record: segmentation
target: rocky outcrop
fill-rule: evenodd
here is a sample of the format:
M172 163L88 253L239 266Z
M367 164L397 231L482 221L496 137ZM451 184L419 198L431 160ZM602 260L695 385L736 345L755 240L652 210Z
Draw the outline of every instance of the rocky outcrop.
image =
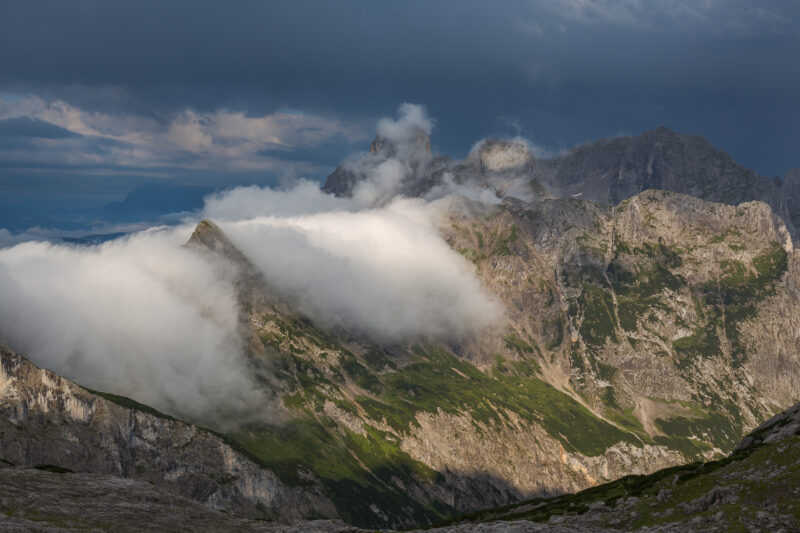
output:
M759 426L751 433L742 440L736 448L737 452L753 448L761 445L780 442L800 435L800 404L795 404L794 406L774 416Z
M477 423L468 414L456 415L439 412L433 414L421 413L416 416L418 426L402 439L401 447L410 456L444 474L446 486L450 488L452 497L449 503L458 510L466 511L491 505L501 505L535 495L542 496L579 491L602 482L631 474L645 474L661 468L682 463L685 459L680 453L663 446L636 446L623 442L613 445L596 457L566 451L563 445L540 425L525 422L513 413L508 413L510 420L507 425L499 427Z
M127 399L89 391L45 369L40 369L24 358L0 345L0 459L17 466L52 465L78 472L104 474L148 482L198 502L210 508L246 516L286 520L294 520L314 515L337 516L328 499L311 485L302 489L287 487L272 473L210 431L174 419Z
M734 453L722 460L703 464L692 464L660 471L648 476L634 476L575 494L549 499L538 499L479 513L446 527L429 530L439 532L500 531L564 531L649 531L662 532L747 530L752 531L797 531L800 527L797 509L797 497L800 492L800 478L796 466L800 457L800 403L764 424L743 440Z

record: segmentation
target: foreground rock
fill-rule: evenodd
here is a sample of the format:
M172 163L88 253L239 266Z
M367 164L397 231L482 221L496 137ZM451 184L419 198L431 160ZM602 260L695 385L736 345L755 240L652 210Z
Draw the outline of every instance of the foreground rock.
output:
M143 531L208 532L230 531L283 533L307 531L312 532L344 532L352 529L340 522L326 521L305 522L297 526L280 525L263 521L249 520L211 509L164 488L146 482L95 474L59 472L29 468L6 468L0 468L0 528L4 531Z
M493 532L548 532L557 533L623 531L681 532L686 531L720 532L733 530L791 532L800 529L800 403L764 424L742 441L734 454L720 461L672 468L646 476L632 476L573 495L527 501L500 509L485 511L429 531L462 533ZM115 531L164 530L175 531L352 532L365 531L334 521L311 521L288 526L244 519L209 509L172 491L143 482L99 475L70 473L54 467L17 468L0 466L0 526L7 531L69 531L92 530Z

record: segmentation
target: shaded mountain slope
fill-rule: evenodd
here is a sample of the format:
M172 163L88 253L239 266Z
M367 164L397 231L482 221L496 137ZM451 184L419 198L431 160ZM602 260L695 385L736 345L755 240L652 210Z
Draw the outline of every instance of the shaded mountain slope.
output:
M554 528L578 531L634 531L647 527L649 531L795 531L800 529L800 414L800 403L767 421L746 437L731 455L718 461L674 467L646 476L631 476L575 494L551 499L533 500L475 514L452 526L430 531L501 531L535 529L542 521Z
M606 139L577 146L564 154L548 160L537 161L536 177L561 191L564 195L583 193L583 198L614 205L647 189L661 189L687 194L701 199L733 205L754 200L761 200L770 205L777 214L788 221L786 203L774 181L738 164L726 152L717 149L707 140L699 135L681 134L662 127L637 136Z
M800 505L797 498L800 484L800 408L798 404L761 425L741 442L733 454L718 461L674 467L645 476L631 476L578 493L547 499L537 499L476 513L428 531L539 531L556 533L647 530L652 531L718 531L747 530L792 531L800 528ZM0 463L0 524L7 531L50 531L55 527L60 530L75 531L100 528L118 531L135 531L154 528L175 531L217 531L222 530L288 532L311 531L318 532L363 531L338 522L316 521L287 526L238 518L208 509L193 501L151 484L93 474L70 473L53 467L15 468Z

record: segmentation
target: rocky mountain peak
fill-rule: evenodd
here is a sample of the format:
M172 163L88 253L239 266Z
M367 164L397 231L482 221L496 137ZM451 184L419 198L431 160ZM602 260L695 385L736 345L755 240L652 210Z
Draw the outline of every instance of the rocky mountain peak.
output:
M214 252L236 262L248 262L247 258L239 251L217 224L208 219L204 219L199 222L187 243L187 247Z
M398 145L404 144L410 147L412 153L423 153L429 155L431 151L430 133L422 128L414 128L406 139L391 139L378 134L370 145L369 150L371 154L382 154L388 157L394 156L398 154Z
M519 171L532 163L533 157L526 143L519 140L509 140L487 139L476 146L468 157L480 166L482 173L491 172Z
M249 313L283 312L289 314L289 307L268 284L264 276L252 263L235 245L218 225L207 219L203 219L198 224L185 246L202 254L208 254L223 261L234 268L235 274L233 280L236 291L241 313L240 319L244 326L250 319ZM258 343L245 326L242 332L251 347L259 348Z
M448 156L431 156L430 132L421 128L414 128L407 132L401 132L391 136L377 135L369 147L370 153L354 164L353 161L342 163L327 178L322 188L324 192L338 196L350 196L358 183L367 179L366 169L374 168L388 159L395 159L407 168L408 173L404 178L402 184L397 192L409 196L420 196L439 183L450 161Z
M795 204L800 197L800 169L796 168L793 168L789 170L780 184L785 194L791 198Z
M606 139L580 145L552 159L537 161L534 177L551 191L613 205L648 189L662 189L686 194L709 201L733 205L758 199L768 204L785 221L790 232L795 235L795 228L800 222L800 210L791 209L800 194L790 195L791 188L780 187L772 180L740 165L726 152L715 147L700 135L675 133L664 126L637 136Z

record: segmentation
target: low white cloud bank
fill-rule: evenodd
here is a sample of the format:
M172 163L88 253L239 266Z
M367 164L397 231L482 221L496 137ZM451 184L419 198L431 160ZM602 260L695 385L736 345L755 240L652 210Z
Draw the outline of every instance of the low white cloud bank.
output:
M236 303L228 275L183 246L191 228L187 228L145 231L127 239L92 247L71 247L33 241L0 251L0 337L6 344L40 364L92 388L126 395L174 414L210 422L229 412L251 412L265 401L250 378L242 357L242 342L238 336Z
M266 275L270 283L305 313L325 324L341 326L384 342L399 342L421 337L455 341L466 333L497 323L502 315L500 304L482 288L471 263L450 248L436 229L444 206L440 202L429 204L422 200L399 198L382 207L352 212L341 210L294 216L266 216L244 221L220 221L221 226L231 239ZM286 200L291 201L293 194L289 191Z
M176 228L147 230L126 238L89 248L29 242L0 250L0 339L36 362L90 387L129 396L167 412L211 423L227 413L263 413L268 401L249 370L238 328L238 311L230 272L184 246L193 228L193 223ZM398 121L382 121L379 128L395 145L394 155L362 154L363 181L354 186L352 197L342 198L324 193L316 182L300 181L285 190L251 187L234 189L208 198L203 215L217 222L242 252L264 273L268 282L289 302L324 326L339 326L381 343L403 343L425 338L448 342L503 321L502 305L482 287L472 264L446 244L438 230L451 202L449 195L455 190L492 203L499 201L496 194L457 184L448 177L436 193L425 199L397 197L397 187L412 171L420 125L431 128L421 108L405 106Z

